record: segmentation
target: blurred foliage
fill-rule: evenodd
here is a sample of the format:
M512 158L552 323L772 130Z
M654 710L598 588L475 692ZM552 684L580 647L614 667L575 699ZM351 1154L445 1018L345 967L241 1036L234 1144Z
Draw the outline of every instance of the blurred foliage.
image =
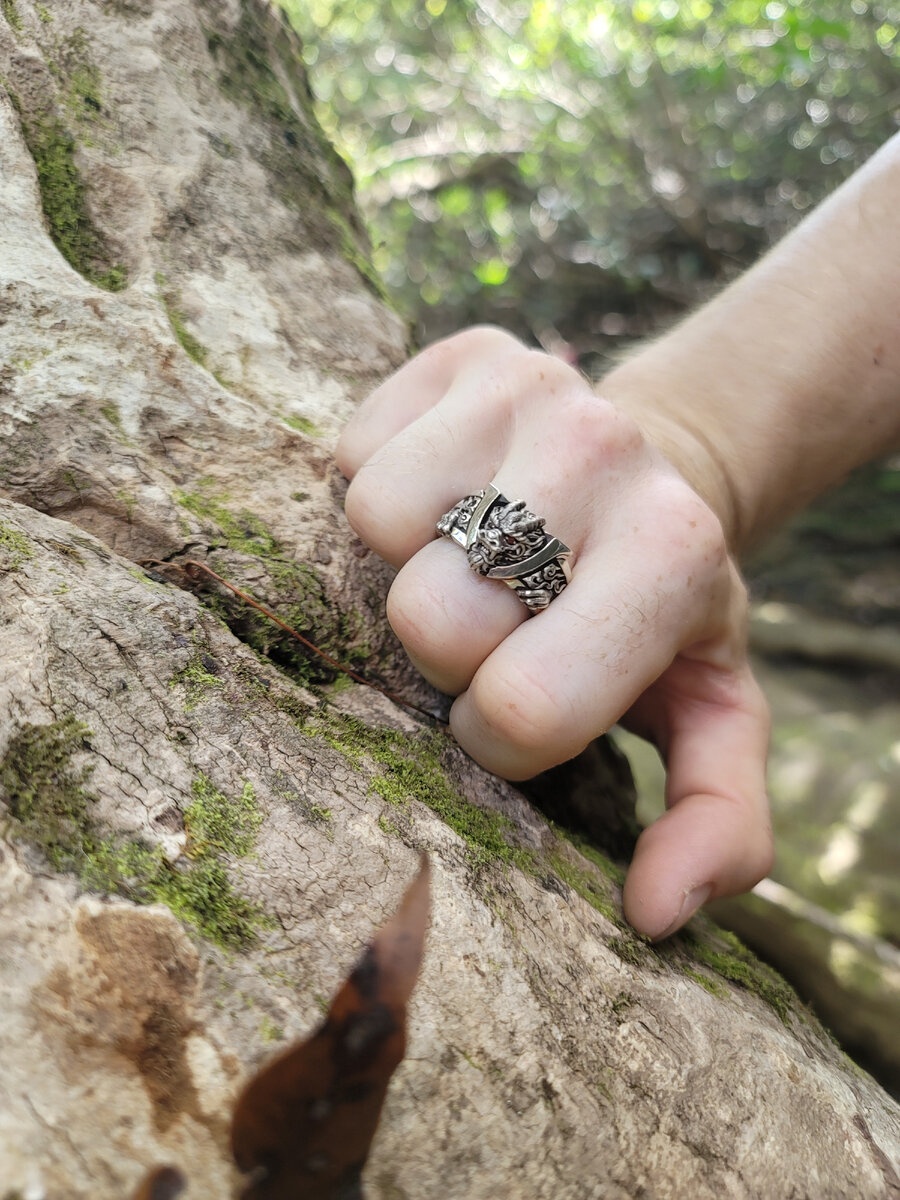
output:
M755 600L786 600L826 616L842 618L867 625L900 625L900 454L865 466L854 472L842 486L796 516L793 521L768 539L745 564Z
M900 2L771 0L634 0L512 0L279 0L300 32L322 122L357 174L360 202L373 230L377 264L404 309L419 319L425 340L476 320L494 320L553 349L569 344L572 358L604 353L617 339L642 333L702 295L706 284L728 278L863 161L900 124L900 78L897 67Z

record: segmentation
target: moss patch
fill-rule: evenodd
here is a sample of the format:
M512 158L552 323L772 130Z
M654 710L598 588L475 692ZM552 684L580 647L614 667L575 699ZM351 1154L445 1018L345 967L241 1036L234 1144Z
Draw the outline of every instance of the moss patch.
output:
M208 350L188 329L186 325L186 318L183 312L176 308L174 302L163 298L162 302L174 334L178 342L192 360L200 365L205 366Z
M651 967L658 968L660 964L659 957L651 946L640 934L626 926L622 920L623 934L610 938L607 944L622 960L633 966L644 968Z
M435 729L411 735L396 730L371 728L357 718L323 707L298 724L305 734L322 739L358 769L366 759L380 769L370 781L369 791L394 806L405 806L415 799L437 814L466 844L468 858L474 867L492 863L515 866L533 878L544 878L552 872L615 925L625 926L621 908L610 881L622 876L621 870L587 842L588 862L578 861L571 845L557 836L550 851L542 854L518 844L514 822L502 814L468 802L451 780L441 760L448 743L445 733ZM399 835L399 829L391 817L383 813L378 818L379 827L388 835Z
M93 767L75 764L75 755L89 748L90 729L71 716L48 725L25 725L13 736L0 766L0 779L18 835L38 847L55 870L74 873L88 890L123 895L138 903L161 902L208 939L225 948L236 950L248 947L268 921L261 908L236 892L225 868L229 860L246 856L252 850L262 818L249 782L237 798L228 798L202 773L193 781L191 802L183 813L188 846L183 857L172 864L161 848L138 841L102 835L90 811L97 799L86 789Z
M209 669L205 661L209 657L197 654L192 661L169 681L170 688L183 687L185 691L184 712L193 711L215 689L220 689L224 686L222 680Z
M22 27L22 21L15 0L0 0L0 8L6 21L13 30L17 32L21 31Z
M307 418L296 415L289 415L282 418L285 424L298 431L308 436L316 437L321 436L322 432L314 422Z
M728 998L721 980L731 981L761 997L786 1025L802 1007L791 987L773 970L761 962L733 935L716 927L682 930L679 936L655 947L626 924L617 890L625 875L621 868L581 836L557 836L548 851L537 852L517 844L515 825L502 814L478 807L465 799L451 780L441 760L448 743L444 734L436 730L414 734L368 727L357 718L323 707L297 723L303 732L326 742L358 769L367 761L379 769L369 783L369 792L400 808L415 799L426 805L462 838L472 865L514 865L532 877L545 881L550 871L620 930L606 941L607 946L624 961L641 970L680 972L720 999ZM403 836L388 812L378 815L378 826L388 836Z
M791 1014L799 1011L802 1006L795 992L778 973L757 959L734 934L716 927L703 937L687 927L680 935L687 944L692 957L720 977L740 986L756 995L770 1006L784 1024L789 1026ZM696 978L696 973L681 964L683 972Z
M215 493L215 480L205 476L197 480L193 492L175 492L175 498L185 509L216 530L221 535L217 543L244 554L265 558L276 555L280 548L279 543L258 516L246 509L233 510L228 505L230 497L227 492Z
M78 120L93 116L102 110L102 101L99 71L95 65L85 61L75 66L70 75L67 103L71 114Z
M721 998L726 994L725 989L714 979L710 977L685 966L682 969L682 973L696 982L707 991L711 994Z
M259 1028L259 1036L262 1042L270 1044L284 1040L284 1031L282 1027L273 1021L268 1015L264 1015Z
M7 523L0 521L0 556L6 559L5 571L17 571L22 563L35 557L31 543L26 536Z
M207 349L187 328L185 314L180 310L178 293L171 290L165 290L166 278L161 272L156 272L155 277L159 298L176 339L191 359L199 365L205 366L208 353Z
M366 758L382 769L371 781L370 790L391 804L401 806L415 800L430 808L465 841L469 858L474 866L490 862L513 863L529 871L535 870L535 857L532 852L515 845L513 823L501 814L480 808L465 799L451 781L441 762L441 756L447 744L445 736L436 730L413 735L394 730L370 728L356 718L333 710L320 710L300 727L306 734L320 738L342 754L356 767Z
M202 772L192 783L192 802L184 812L185 829L188 835L188 853L195 858L205 857L212 851L219 851L241 857L248 855L254 847L262 819L252 784L246 782L239 797L232 799L220 792Z
M277 610L277 617L336 660L351 668L366 665L372 652L363 638L364 622L360 612L340 610L329 598L324 584L312 566L284 557L284 547L261 519L249 509L232 507L228 493L216 493L212 479L200 478L190 492L175 493L178 502L202 522L211 534L212 543L262 561L276 598L266 605ZM244 643L288 670L297 679L306 685L332 681L339 672L268 618L231 594L206 593L204 601ZM229 567L212 563L227 578Z
M75 141L58 120L45 119L28 125L26 139L36 164L43 208L51 236L65 259L91 283L110 291L121 291L128 279L123 265L110 262L110 256L102 238L88 215L85 187L74 161Z
M9 94L18 112L25 141L35 163L43 210L51 238L68 263L90 282L109 291L121 291L127 283L127 271L123 265L115 261L111 250L89 215L86 189L75 160L76 140L58 117L49 110L39 115L25 115L17 96Z
M406 806L411 801L419 801L439 816L465 842L469 859L474 867L489 864L514 865L532 877L542 877L551 871L614 924L625 925L621 907L610 886L610 880L621 876L621 871L594 847L587 846L589 862L579 864L567 843L558 838L549 853L540 854L517 843L515 824L501 813L479 807L466 799L449 777L441 759L447 747L447 737L438 729L410 735L396 730L371 728L352 716L324 707L299 724L304 733L321 739L344 756L356 769L367 759L379 769L370 782L369 791L394 806ZM380 814L379 825L383 832L394 836L400 831L388 815ZM591 867L599 866L602 874Z
M588 869L582 867L559 851L550 855L549 864L559 878L606 918L618 925L624 923L620 905L612 896L604 880Z
M110 402L102 405L100 411L102 416L111 424L121 431L123 427L120 413L118 407L115 403Z

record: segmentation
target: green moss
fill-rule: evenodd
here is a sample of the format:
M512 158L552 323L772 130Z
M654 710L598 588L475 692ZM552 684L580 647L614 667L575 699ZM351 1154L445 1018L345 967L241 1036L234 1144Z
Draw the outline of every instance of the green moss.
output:
M259 1029L259 1035L262 1042L271 1044L283 1040L284 1036L284 1031L282 1027L274 1022L267 1015L262 1018Z
M178 502L213 531L214 543L261 561L277 595L277 616L337 661L354 668L367 663L372 651L361 639L364 623L360 613L340 610L332 603L317 572L309 565L284 557L281 543L258 516L245 508L231 508L227 493L215 493L213 480L204 477L196 481L193 491L176 493ZM208 593L204 601L245 644L281 665L305 684L332 681L339 672L276 624L238 598Z
M611 896L608 888L596 874L576 864L562 852L554 852L549 857L549 864L558 877L606 918L617 924L623 923L620 905Z
M721 998L726 994L724 988L718 983L707 975L702 974L684 965L681 969L683 974L696 982L702 987L713 995Z
M98 113L102 108L102 99L100 85L100 73L95 65L87 61L82 61L72 70L69 80L68 104L71 112L78 119Z
M300 491L295 491L290 494L291 499L298 502L304 502L310 498L310 494L308 492Z
M38 4L36 7L37 14L41 22L47 24L52 23L53 19L53 15L44 5Z
M366 758L382 769L370 782L370 790L392 805L405 805L412 801L420 801L435 813L466 842L469 859L475 866L490 862L513 863L525 869L533 869L534 855L515 844L513 823L501 814L480 808L466 800L450 780L440 760L447 738L436 730L414 735L393 730L370 728L354 717L331 710L321 710L300 727L309 735L321 738L356 765Z
M580 836L576 847L558 836L549 852L539 853L517 846L514 824L501 814L480 808L465 799L449 778L441 760L447 741L439 730L416 734L368 727L356 718L324 707L299 724L304 733L324 740L357 768L367 762L379 768L370 782L370 791L393 806L404 806L417 799L437 814L465 841L473 864L513 865L540 879L549 869L620 930L606 945L624 961L641 970L677 970L717 997L727 994L720 981L696 966L756 993L786 1024L799 1003L791 988L774 971L758 961L733 935L717 929L700 933L689 928L657 949L626 925L615 890L623 878L623 870ZM377 822L384 833L394 837L400 833L390 816L382 813ZM613 1003L615 1013L632 1001L624 994ZM575 850L583 857L580 862L574 859Z
M15 0L0 0L0 10L10 27L17 32L21 31L22 27L22 21Z
M349 676L345 674L339 674L332 683L329 688L329 695L332 697L350 689L354 683L353 679Z
M378 826L385 835L394 837L399 836L399 831L397 827L387 814L383 813L379 815L377 822Z
M37 844L54 867L60 870L72 869L88 819L87 812L88 798L83 786L91 773L89 766L75 767L72 763L73 754L85 747L89 729L71 716L61 721L46 725L27 725L11 739L0 767L0 783L8 800L11 814L27 839Z
M371 260L367 243L363 243L357 230L338 208L328 207L325 212L333 227L337 236L338 246L343 256L358 272L371 291L385 304L395 308L395 303L389 294L381 277Z
M118 430L122 431L122 422L120 413L117 405L111 402L101 406L100 411L103 417L111 424L115 426Z
M6 558L7 562L4 570L11 571L18 570L22 563L34 557L34 552L31 544L27 537L10 525L0 521L0 554Z
M189 841L188 852L192 857L207 857L211 851L221 851L239 857L248 855L255 844L262 821L262 815L257 805L253 785L246 781L239 797L231 799L218 790L205 775L201 774L192 782L192 802L184 811L184 822Z
M778 973L760 961L730 932L716 928L712 933L702 936L689 929L682 930L681 936L690 948L692 957L721 977L753 993L770 1006L784 1024L789 1025L791 1013L799 1011L799 1000L794 991ZM690 969L682 966L683 971L690 974Z
M12 737L0 766L0 779L18 835L36 846L55 869L76 874L86 889L125 896L138 903L161 902L208 939L227 949L242 949L253 943L259 928L269 923L262 910L235 891L226 871L227 859L244 857L252 850L262 818L249 782L235 800L225 796L202 773L192 783L192 800L183 815L188 847L182 859L170 863L161 847L101 834L91 814L96 798L85 788L93 767L74 765L75 755L88 748L89 728L71 716L48 725L25 725Z
M22 119L22 129L36 167L43 208L50 234L61 253L71 266L92 283L109 291L121 291L127 282L127 273L124 266L113 261L104 239L89 217L85 185L75 162L75 140L59 119L52 115L46 114L38 118Z
M308 436L316 437L321 436L322 432L316 424L307 418L296 415L289 415L282 418L285 424L298 431Z
M209 477L201 477L196 482L194 492L175 492L176 501L198 518L215 526L222 536L221 544L239 552L257 557L268 557L278 553L279 543L258 516L245 509L234 512L227 505L228 493L214 494L215 481Z
M176 339L181 346L191 359L199 365L205 367L208 354L208 350L187 328L185 315L177 306L177 297L172 294L161 295L160 299ZM160 276L156 276L159 283Z
M197 655L189 664L169 680L170 688L185 687L185 695L184 708L185 712L193 711L208 695L211 689L220 689L224 686L223 681L205 667L200 655Z
M137 498L131 493L123 489L119 489L116 494L117 499L121 502L125 509L127 523L132 524L137 505Z
M636 967L659 966L658 957L650 946L635 931L623 930L623 934L609 938L607 945L624 961Z
M57 44L58 58L48 61L48 67L59 83L67 115L82 131L81 141L86 145L92 144L85 135L88 131L83 127L98 124L113 128L112 123L102 118L103 103L100 71L91 58L89 37L84 27L79 26Z
M255 941L258 929L271 926L271 922L259 907L236 892L222 863L211 857L204 857L183 871L174 870L158 871L147 883L148 894L154 901L166 904L176 916L196 928L199 933L222 948L237 950L245 949Z
M624 992L619 992L611 1003L610 1008L614 1015L618 1016L633 1006L635 1002L634 998L630 993Z
M606 855L583 834L564 828L554 821L547 822L558 837L573 846L581 856L587 859L602 872L604 876L620 888L625 882L625 870Z

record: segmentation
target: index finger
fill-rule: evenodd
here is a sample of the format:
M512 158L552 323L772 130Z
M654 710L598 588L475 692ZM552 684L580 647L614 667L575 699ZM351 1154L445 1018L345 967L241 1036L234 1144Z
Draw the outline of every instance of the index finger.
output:
M528 352L523 344L509 333L494 327L478 326L433 344L412 359L374 391L363 403L344 428L335 452L338 467L347 478L352 478L362 465L386 443L439 402L462 369L471 369L487 359L514 351Z

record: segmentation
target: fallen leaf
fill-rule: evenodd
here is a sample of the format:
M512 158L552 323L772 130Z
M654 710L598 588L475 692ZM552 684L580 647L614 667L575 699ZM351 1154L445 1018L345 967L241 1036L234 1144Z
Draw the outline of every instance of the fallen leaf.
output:
M236 1102L231 1133L233 1157L239 1168L250 1175L241 1196L248 1200L362 1200L360 1178L378 1122L390 1077L404 1056L406 1041L406 1006L421 967L430 901L430 865L423 853L419 873L407 889L397 913L379 930L332 1003L324 1023L308 1040L285 1051L251 1080Z

